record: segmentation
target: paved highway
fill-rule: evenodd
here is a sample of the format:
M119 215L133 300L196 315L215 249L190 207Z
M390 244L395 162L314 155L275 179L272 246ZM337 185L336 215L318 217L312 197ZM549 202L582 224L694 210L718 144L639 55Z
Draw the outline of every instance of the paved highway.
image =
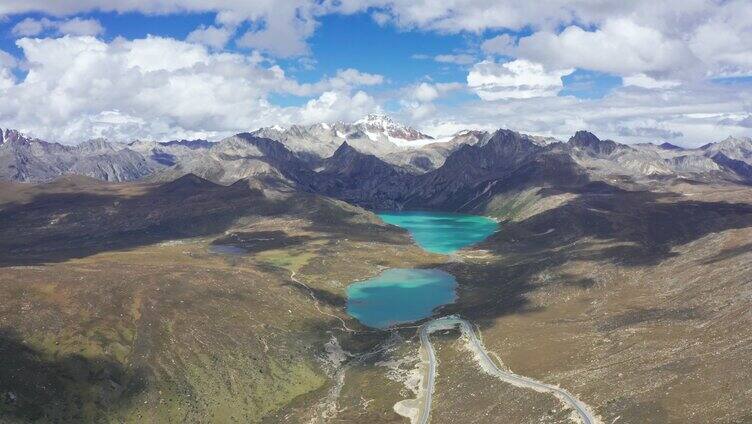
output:
M443 329L448 329L458 326L470 342L469 346L474 352L481 368L489 374L503 381L519 387L529 388L541 392L548 392L553 394L577 413L583 424L595 424L600 423L586 405L565 390L554 386L498 368L488 355L484 347L476 335L471 325L468 321L456 316L449 316L430 321L420 327L419 334L422 348L426 355L426 359L428 364L424 382L423 398L420 402L417 424L429 424L430 418L432 395L435 385L436 363L435 352L429 337L432 332Z

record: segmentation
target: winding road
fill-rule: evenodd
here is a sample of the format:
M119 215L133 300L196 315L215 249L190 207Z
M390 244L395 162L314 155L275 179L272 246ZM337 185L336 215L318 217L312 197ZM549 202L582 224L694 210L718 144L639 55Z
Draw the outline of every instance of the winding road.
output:
M587 406L564 389L506 371L498 368L488 355L483 345L476 335L471 325L468 321L457 316L448 316L433 320L421 326L419 332L421 346L427 357L428 365L425 377L425 382L417 420L417 424L429 424L432 396L435 384L436 366L436 357L434 349L428 336L434 331L453 328L459 326L462 332L469 339L469 347L475 354L477 360L482 369L489 374L503 381L519 387L527 388L542 392L551 393L576 412L583 424L595 424L599 423Z

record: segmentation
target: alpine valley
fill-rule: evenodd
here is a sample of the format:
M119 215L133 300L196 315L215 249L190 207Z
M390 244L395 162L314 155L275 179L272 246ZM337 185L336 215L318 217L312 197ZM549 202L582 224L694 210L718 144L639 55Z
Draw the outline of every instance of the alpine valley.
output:
M479 423L752 423L752 138L719 138L693 150L662 142L626 145L580 130L564 141L501 129L491 132L469 129L439 140L382 115L369 115L357 121L263 128L218 140L131 141L87 140L73 146L32 138L9 128L0 133L0 422L54 422Z

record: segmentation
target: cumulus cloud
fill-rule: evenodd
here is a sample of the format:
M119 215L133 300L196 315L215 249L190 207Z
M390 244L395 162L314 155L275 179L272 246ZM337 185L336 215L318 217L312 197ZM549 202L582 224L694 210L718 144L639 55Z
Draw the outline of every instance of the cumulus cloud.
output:
M337 70L335 76L326 78L314 83L297 84L292 84L287 87L287 91L294 95L305 96L317 95L327 91L349 92L360 87L379 85L385 81L383 75L367 73L351 68Z
M752 28L749 24L752 20L752 9L749 3L744 1L736 1L725 4L699 26L693 33L689 42L689 47L692 51L706 66L709 72L717 76L724 76L747 75L752 74L752 51L749 47L752 43Z
M289 57L307 54L309 50L306 40L312 35L317 25L315 16L317 9L314 4L306 1L286 1L282 2L268 2L268 7L258 11L254 11L258 15L251 15L249 19L257 24L235 41L238 46L261 50L282 57Z
M752 11L747 0L631 0L520 2L516 0L341 0L246 1L242 0L79 1L9 0L0 2L0 15L33 12L48 18L31 19L17 29L17 36L60 35L64 32L51 24L90 11L155 14L216 12L215 25L197 28L187 42L158 40L73 41L72 37L36 44L21 39L30 73L18 82L10 69L18 64L0 65L0 123L37 131L37 135L69 139L89 137L92 133L165 137L211 134L323 117L336 120L398 98L403 112L425 128L447 129L464 127L495 128L502 126L565 138L577 129L586 128L621 141L647 141L647 128L684 134L676 139L690 145L714 140L720 130L743 136L752 96L748 86L724 87L707 82L714 77L752 75ZM379 25L446 33L495 34L479 46L490 58L471 67L466 85L481 97L457 107L437 101L443 95L438 85L429 82L410 85L389 99L382 93L375 98L358 88L383 84L386 77L345 70L316 82L300 85L269 57L295 57L298 63L311 63L308 42L327 13L349 14L366 11ZM620 75L625 84L602 99L588 100L554 96L561 88L561 76L574 67ZM270 94L278 92L313 98L301 107L278 107L270 102ZM248 55L220 51L235 36L237 45L252 50ZM431 55L424 58L454 63L470 61L461 55ZM527 36L505 35L524 28ZM84 31L81 25L72 25L71 33ZM232 28L243 28L245 32L224 33Z
M748 24L752 16L752 11L748 2L741 0L718 2L699 0L652 2L645 0L637 0L618 4L581 3L570 7L576 19L551 17L558 25L548 26L531 17L528 24L535 29L531 35L518 39L505 34L483 41L482 48L485 52L535 61L550 67L573 67L605 72L627 77L637 74L643 74L655 80L673 80L694 81L708 77L752 75L752 51L747 47L752 41L752 28ZM556 9L558 5L554 2L540 7ZM556 13L543 10L543 15ZM542 25L536 29L535 21Z
M103 33L104 29L97 19L90 19L74 18L66 20L57 21L55 26L60 34L67 35L86 35L95 36Z
M559 33L543 31L519 39L515 45L495 40L484 46L489 52L498 48L498 53L520 57L540 63L551 68L581 68L620 75L628 75L647 72L666 73L683 66L687 67L692 65L691 51L679 41L667 38L659 31L643 26L628 19L610 19L605 22L601 28L593 31L587 31L577 26L570 26Z
M434 100L439 97L439 93L436 87L430 84L424 82L420 84L413 89L413 97L417 100L421 102L430 102Z
M563 86L561 77L571 73L574 69L560 69L548 72L541 64L523 60L516 60L505 63L498 63L490 61L483 61L473 66L467 77L467 84L482 100L523 99L538 97L555 96Z
M50 21L47 19L43 19L25 18L14 26L11 31L13 35L20 36L35 36L42 33L47 26L45 25Z
M421 82L417 84L408 86L400 90L399 99L400 109L399 113L408 117L410 122L419 121L431 116L437 109L434 102L452 92L466 88L465 84L456 82L442 83Z
M539 62L549 67L582 67L599 64L592 58L601 52L611 55L624 48L624 70L610 60L603 60L597 70L625 75L667 68L677 72L689 50L699 72L708 71L714 74L739 74L752 72L752 58L748 46L752 40L752 28L747 24L752 18L748 0L713 1L709 0L635 0L627 2L620 0L587 1L551 0L544 3L512 0L454 0L450 2L433 0L288 0L283 2L268 0L247 1L243 0L168 0L152 1L88 0L84 1L8 0L0 3L0 15L37 12L55 16L68 16L97 10L107 12L140 12L148 14L189 13L217 13L217 27L234 27L246 21L251 28L239 38L239 45L286 57L310 53L307 42L319 24L322 16L334 13L345 14L368 12L379 25L393 24L404 29L417 29L451 33L471 32L481 34L488 30L519 30L527 27L534 33L520 41L518 58ZM483 49L494 52L517 50L517 45L507 37L500 36L483 43ZM557 56L551 48L557 46L576 47L571 61ZM655 48L653 52L643 50L624 39L627 35L633 36ZM522 55L529 48L539 55L550 56L555 65L540 56ZM38 27L38 23L29 22L28 34ZM585 44L577 47L577 40Z
M147 14L194 13L217 13L217 22L219 26L214 29L198 28L193 41L210 42L212 46L219 45L223 35L218 27L234 27L244 22L248 22L250 27L237 41L238 46L259 50L282 57L287 57L307 54L309 50L306 40L312 35L318 23L317 18L323 14L336 12L338 6L313 0L290 0L281 2L268 0L251 1L239 0L209 0L205 1L185 0L140 1L96 0L84 1L13 0L0 3L0 15L40 12L56 16L66 16L94 11L115 12L121 13L138 12ZM45 22L29 21L19 28L18 36L32 36L41 33L45 29ZM90 32L70 32L70 34L78 34L95 35ZM79 22L79 31L83 28Z
M54 39L21 39L16 42L23 51L29 72L23 80L11 83L0 82L0 123L27 131L38 137L67 142L103 136L124 140L140 137L164 139L179 136L218 136L278 123L288 123L325 117L329 120L350 118L376 108L373 98L360 91L350 94L355 86L380 83L383 77L348 69L319 83L304 85L288 77L282 69L256 54L247 55L212 51L202 45L160 37L132 40L118 39L108 42L92 37L66 36ZM273 93L320 96L301 108L286 108L273 105L267 98Z
M422 82L418 84L407 88L406 93L406 97L422 103L426 103L431 102L448 93L464 88L464 84L458 83L434 83Z
M516 39L508 34L502 34L495 37L483 41L480 48L486 53L504 55L512 54L516 46Z
M25 18L16 24L11 31L13 35L21 37L28 37L37 36L45 32L50 30L59 35L86 35L95 36L103 33L104 29L97 19L90 19L76 18L61 20L53 20L46 18L37 19L31 18Z
M216 50L219 50L225 47L235 32L235 29L230 27L222 27L202 25L187 35L186 41L205 45Z
M309 101L298 111L294 114L295 122L306 124L322 122L330 122L338 120L353 121L369 113L380 110L375 101L371 96L362 91L358 91L351 96L346 93L335 91L327 91L317 98Z
M364 73L352 68L342 70L338 70L336 76L328 81L330 85L335 88L342 88L354 86L361 86L378 85L384 83L384 76L377 74Z
M13 68L17 66L18 62L16 58L12 55L2 50L0 50L0 68Z
M620 88L604 98L583 100L570 96L535 97L523 100L506 98L493 101L481 100L467 101L458 107L440 106L429 116L415 124L431 135L447 135L447 131L478 128L483 129L509 128L518 131L566 140L579 129L588 129L603 138L609 138L625 143L654 142L658 136L669 136L673 143L690 147L696 147L712 141L718 141L729 135L749 136L749 129L741 125L748 112L740 115L740 111L748 110L749 93L730 87L719 87L710 84L693 87L680 86L657 95L654 91ZM727 119L728 125L721 124L722 119Z

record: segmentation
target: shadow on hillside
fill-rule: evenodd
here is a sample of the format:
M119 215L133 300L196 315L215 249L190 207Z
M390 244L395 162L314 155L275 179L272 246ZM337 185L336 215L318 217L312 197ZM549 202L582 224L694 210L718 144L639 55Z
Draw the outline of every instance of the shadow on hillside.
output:
M289 282L283 283L283 286L289 287L306 297L314 296L316 300L324 304L332 307L345 309L346 299L342 296L336 294L329 291L312 287L305 287L290 280Z
M651 308L649 309L641 309L631 310L615 316L610 317L604 322L600 324L598 329L605 332L636 325L644 323L654 323L661 320L678 321L686 321L696 319L701 317L697 310L688 308L668 309L661 309Z
M533 312L539 308L530 302L529 295L546 283L541 273L570 261L609 262L629 267L652 266L677 255L675 248L716 232L752 226L752 205L740 203L694 201L673 193L631 192L598 182L579 189L575 198L567 203L519 222L503 223L499 231L477 247L491 252L499 259L485 263L475 261L440 263L424 266L444 269L454 275L459 282L457 303L443 306L438 315L457 313L482 325L500 316ZM635 317L623 316L624 322L636 322L642 315L659 319L692 319L694 311L676 310L634 311ZM551 283L587 291L597 283L593 279L560 275ZM346 303L346 299L324 291L314 293L323 303L340 308ZM752 251L750 245L719 253L717 260ZM309 295L303 287L296 288Z
M308 194L294 194L286 198L267 198L260 190L249 187L248 181L240 181L229 186L218 185L189 174L169 183L151 188L147 192L135 196L107 195L84 192L41 192L27 204L5 204L0 213L0 266L29 265L59 262L107 251L127 249L168 240L221 234L236 224L249 223L264 217L302 218L312 220L311 230L330 232L336 239L352 229L355 237L365 238L379 233L376 225L355 224L351 227L347 222L358 212L344 209ZM251 240L252 234L238 233L240 237L249 236L245 247L256 252L306 242L305 237L288 237L280 232L267 240ZM395 237L381 236L385 242Z
M739 246L723 250L716 255L701 262L702 265L711 265L725 260L732 259L745 254L752 253L752 243L748 243Z
M497 259L486 263L472 261L433 265L454 274L460 283L457 303L443 307L440 314L457 313L483 326L498 317L513 314L523 314L538 310L529 300L529 294L542 288L541 284L558 284L580 290L587 290L596 283L591 279L564 275L546 283L544 272L571 261L608 262L630 267L652 266L678 255L673 249L711 234L737 228L752 227L752 205L741 203L693 201L673 193L631 192L599 185L597 192L581 190L576 198L565 204L519 222L502 223L501 230L476 247L492 252ZM696 310L661 310L633 311L632 315L619 318L627 325L645 319L694 319ZM726 250L701 265L707 265L752 251L752 243ZM622 325L615 321L610 326Z
M156 187L141 195L133 197L84 193L40 193L29 204L11 205L0 211L0 266L46 263L84 257L101 252L118 249L126 249L171 239L210 235L223 231L240 217L252 214L269 214L273 212L259 192L238 184L228 187L216 185L204 180L197 181L181 178L165 185Z
M84 412L96 411L100 419L104 419L104 414L123 408L129 405L133 397L144 390L147 378L140 373L125 369L121 364L105 359L91 359L76 355L67 355L50 359L40 352L26 345L14 331L9 329L0 329L0 413L0 421L17 420L24 422L38 421L51 422L85 422Z
M523 253L548 257L559 261L568 260L605 260L627 266L644 266L655 265L676 255L673 248L697 240L712 233L752 226L752 205L743 203L709 202L686 200L680 195L672 193L638 192L624 191L615 188L611 191L581 192L578 197L561 206L541 213L520 222L505 223L502 230L483 243L481 247L502 255Z

